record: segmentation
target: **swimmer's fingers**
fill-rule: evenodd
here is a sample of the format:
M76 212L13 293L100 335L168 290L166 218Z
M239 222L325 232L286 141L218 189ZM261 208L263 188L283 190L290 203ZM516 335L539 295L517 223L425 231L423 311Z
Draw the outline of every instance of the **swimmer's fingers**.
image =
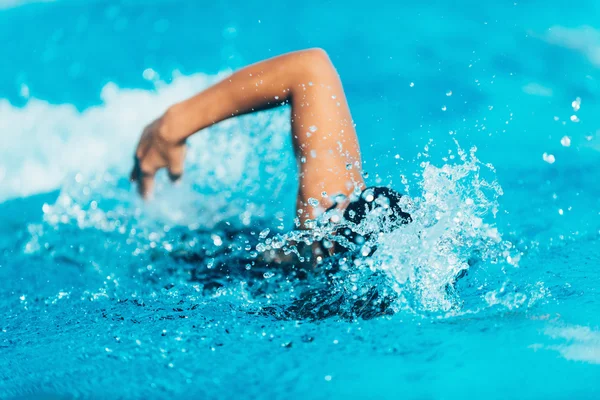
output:
M184 170L184 162L185 158L186 146L185 145L181 145L170 151L169 158L169 162L167 168L169 177L172 182L176 182L180 180L183 174Z
M151 197L154 187L154 180L156 172L161 168L165 166L166 162L160 157L159 153L151 149L141 157L136 157L136 162L132 176L135 177L138 184L138 192L146 199Z
M138 192L144 199L148 199L152 197L154 187L154 183L155 173L145 172L141 172L140 178L138 178Z
M130 175L130 182L134 183L134 182L138 181L140 174L139 165L139 161L137 157L134 157L134 165Z
M130 174L130 182L134 183L139 181L141 178L142 174L140 164L140 158L136 156L134 156L134 164L132 170Z

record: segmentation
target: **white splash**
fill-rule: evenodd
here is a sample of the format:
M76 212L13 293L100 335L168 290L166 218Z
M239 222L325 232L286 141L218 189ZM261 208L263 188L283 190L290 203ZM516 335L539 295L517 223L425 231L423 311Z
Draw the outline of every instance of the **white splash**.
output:
M405 202L403 208L413 216L413 222L390 233L379 235L377 242L378 249L371 259L373 267L384 270L392 280L397 292L414 307L424 311L448 311L457 305L448 290L461 271L468 269L470 260L475 254L479 261L502 260L512 265L519 259L512 254L510 243L503 240L493 223L497 210L497 200L503 191L497 182L483 178L488 173L493 179L494 171L491 166L482 164L475 156L476 148L467 154L459 149L461 163L437 167L429 163L423 163L422 195Z

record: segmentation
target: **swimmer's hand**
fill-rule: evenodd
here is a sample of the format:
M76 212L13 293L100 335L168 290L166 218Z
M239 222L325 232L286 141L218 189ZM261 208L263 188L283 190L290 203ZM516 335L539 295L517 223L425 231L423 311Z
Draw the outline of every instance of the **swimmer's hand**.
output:
M144 198L148 198L152 195L154 183L154 178L157 171L163 168L167 168L170 179L174 182L180 179L183 173L186 146L185 139L176 138L170 131L167 119L164 115L150 124L144 129L135 153L135 163L130 178L131 182L137 182L138 186L138 191Z

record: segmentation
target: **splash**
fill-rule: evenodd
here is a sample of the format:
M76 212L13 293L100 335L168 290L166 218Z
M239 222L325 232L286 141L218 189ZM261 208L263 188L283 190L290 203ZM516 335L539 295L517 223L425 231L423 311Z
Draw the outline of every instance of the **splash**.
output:
M336 216L326 212L310 231L294 231L268 239L256 247L261 251L282 251L287 254L294 253L303 261L303 255L297 244L310 245L315 242L340 244L349 249L349 253L332 261L323 262L324 274L327 270L340 271L332 278L334 283L321 291L311 292L308 301L320 305L309 310L310 318L318 318L330 313L332 304L337 313L351 317L359 309L370 308L370 315L379 315L403 310L421 314L444 314L461 312L462 300L455 287L458 280L466 276L470 268L485 268L489 264L499 272L504 267L515 267L521 255L509 241L504 240L494 224L498 208L498 199L502 194L502 189L494 179L495 173L493 166L480 162L476 156L476 147L467 153L458 147L459 162L438 167L429 162L423 162L418 196L401 198L401 207L412 216L413 222L398 228L386 225L392 224L383 211L374 211L358 225L344 221L332 223ZM339 233L349 228L368 240L364 242L352 243ZM479 293L481 307L496 305L486 300L490 294Z
M204 288L220 287L219 295L238 296L242 299L254 298L259 308L268 307L276 298L282 305L292 301L291 306L278 314L293 318L309 317L313 319L338 315L345 317L369 317L404 311L425 315L447 315L463 311L461 294L454 286L473 268L515 266L520 258L511 243L503 239L494 224L502 189L494 179L494 167L479 162L474 148L468 153L459 149L460 162L437 167L430 162L422 162L418 195L403 197L401 206L413 216L411 223L387 233L385 215L374 212L358 225L332 217L336 211L323 214L312 230L286 231L279 217L279 225L272 230L265 227L261 209L238 198L225 204L210 203L214 209L198 208L198 199L211 197L192 187L158 198L152 206L144 206L131 191L125 178L105 173L85 177L78 175L64 186L55 204L43 206L44 220L42 224L30 226L31 238L24 251L35 253L49 251L52 257L92 266L99 274L112 276L111 286L129 276L136 276L130 287L151 281L201 282ZM296 281L298 269L311 269L310 247L314 242L342 244L350 252L324 260L309 280ZM351 229L368 238L365 242L353 243L339 233L345 229ZM494 290L479 294L484 305L491 306L507 302L495 301ZM269 293L267 303L261 302L265 293ZM280 268L286 259L288 271ZM112 260L116 257L120 259L119 267ZM194 200L185 200L186 195L192 196Z
M459 155L462 163L437 167L428 162L422 163L421 195L405 205L413 217L414 223L380 237L378 249L373 258L373 264L387 273L406 306L425 311L449 311L458 307L460 303L453 288L457 279L466 274L472 264L485 262L515 264L517 260L511 253L512 243L503 240L493 222L498 209L498 199L503 193L497 181L484 179L485 173L493 175L493 166L482 164L476 157L476 147L467 154L459 148Z
M503 240L494 223L502 191L492 166L478 161L475 147L467 153L458 147L457 162L437 166L431 161L422 162L419 182L411 189L403 178L402 183L415 194L403 197L401 206L412 215L413 222L398 229L382 229L388 223L384 215L373 213L357 226L330 212L315 220L311 231L289 230L295 192L294 159L289 140L289 113L286 109L229 120L195 136L191 141L183 184L165 191L166 177L159 179L156 198L148 205L140 201L127 180L132 150L143 126L171 104L206 87L220 77L199 75L175 78L171 84L157 82L154 91L120 89L111 83L102 90L103 104L81 112L69 105L55 106L33 99L21 110L1 101L0 108L7 116L1 128L17 127L2 155L0 169L13 164L15 173L4 177L2 199L61 188L56 202L43 205L43 222L29 226L29 238L22 248L26 254L42 254L110 277L101 293L135 289L142 284L150 291L166 284L200 284L201 290L218 288L218 294L257 300L259 309L276 301L292 310L306 310L308 303L311 315L373 316L405 311L421 314L445 314L461 311L464 300L455 284L473 268L491 267L497 270L517 264L519 256L510 242ZM310 246L317 241L329 247L337 243L350 251L346 254L327 259L311 274ZM339 232L348 228L368 238L365 243L352 243ZM493 305L482 292L478 294L484 307Z

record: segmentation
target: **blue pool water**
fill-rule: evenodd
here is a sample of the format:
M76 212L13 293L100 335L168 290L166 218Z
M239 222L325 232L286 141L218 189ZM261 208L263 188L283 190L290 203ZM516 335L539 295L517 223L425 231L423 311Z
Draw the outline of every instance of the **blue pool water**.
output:
M304 2L109 0L30 2L0 0L0 319L0 399L47 398L175 398L456 399L460 398L591 399L600 398L600 186L600 82L600 3L530 0L385 2L371 5L355 1ZM170 188L163 175L155 201L144 205L126 180L140 129L169 105L195 93L240 66L297 48L325 48L340 72L356 122L370 184L389 185L411 195L415 224L380 238L377 252L359 265L346 265L328 287L318 276L300 280L282 270L251 269L255 250L273 244L292 227L296 176L285 109L224 122L191 139L186 178L179 187ZM359 312L361 298L374 293L389 300L383 316Z

